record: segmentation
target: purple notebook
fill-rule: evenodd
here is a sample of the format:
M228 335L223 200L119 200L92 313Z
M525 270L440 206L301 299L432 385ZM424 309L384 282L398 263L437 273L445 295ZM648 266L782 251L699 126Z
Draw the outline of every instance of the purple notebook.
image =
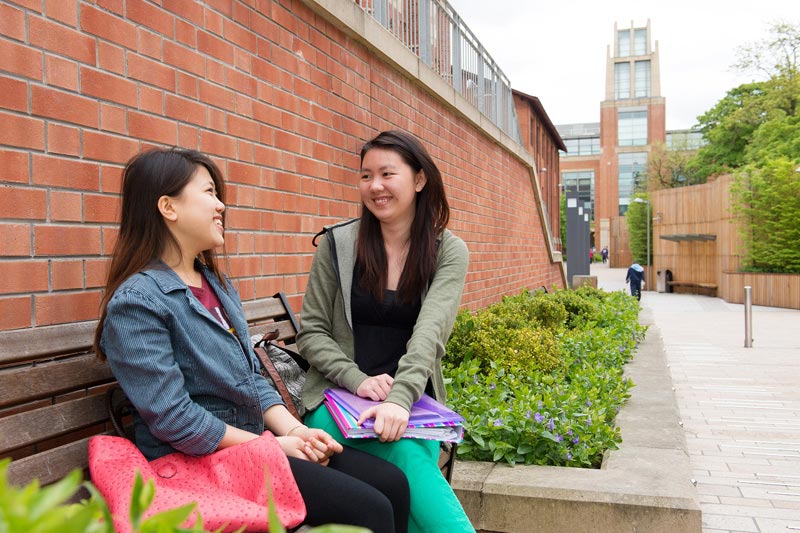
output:
M412 405L408 427L437 427L462 425L465 419L456 412L440 403L428 395L423 393L422 397ZM362 412L381 403L359 397L342 388L334 388L325 390L325 397L330 401L334 402L350 413L357 420ZM374 419L369 419L363 423L363 427L370 428L374 426Z

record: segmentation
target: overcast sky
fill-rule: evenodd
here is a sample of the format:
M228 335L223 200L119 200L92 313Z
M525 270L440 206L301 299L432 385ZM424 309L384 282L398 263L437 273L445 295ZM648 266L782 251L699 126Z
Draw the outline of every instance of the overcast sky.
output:
M604 99L605 73L608 46L613 45L615 21L620 29L646 25L648 18L651 24L651 41L657 41L660 53L661 93L666 98L667 130L682 129L696 125L696 118L712 107L732 88L758 78L756 73L739 73L730 69L737 59L736 48L768 37L770 23L780 20L800 24L800 0L605 0L448 0L510 80L513 88L539 98L553 123L557 125L584 122L599 122L600 102Z

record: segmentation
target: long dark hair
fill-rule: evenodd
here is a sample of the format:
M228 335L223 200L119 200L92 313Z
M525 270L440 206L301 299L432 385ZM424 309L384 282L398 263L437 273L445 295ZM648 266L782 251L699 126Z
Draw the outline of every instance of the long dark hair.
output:
M94 350L100 359L104 361L105 355L99 346L108 303L113 294L125 280L160 259L170 245L180 250L180 245L169 230L158 208L158 199L163 196L178 196L201 165L207 169L215 185L218 197L224 204L225 188L221 171L209 157L197 151L173 148L169 149L156 149L136 155L127 163L122 175L122 196L119 234L114 249L104 295L101 305L100 319L94 337ZM220 281L222 286L227 286L217 265L215 250L205 250L196 258L208 267Z
M397 292L397 300L402 303L413 303L422 294L434 272L436 264L436 239L446 227L449 220L449 208L441 174L428 152L416 137L402 131L384 131L361 148L360 159L362 164L367 151L377 148L395 151L417 174L421 169L426 179L425 187L416 194L415 216L411 227L410 244L404 268L399 281ZM361 220L357 244L357 264L362 273L361 285L379 301L383 300L388 278L388 266L380 224L377 218L362 204Z

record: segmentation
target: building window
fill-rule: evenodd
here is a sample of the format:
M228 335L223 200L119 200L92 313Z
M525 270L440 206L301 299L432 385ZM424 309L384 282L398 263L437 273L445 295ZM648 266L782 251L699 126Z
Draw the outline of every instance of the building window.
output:
M630 62L615 63L615 99L626 99L630 98Z
M576 156L595 155L600 153L600 137L586 137L580 138L563 139L567 150L568 151L562 155L569 156Z
M633 193L642 188L646 188L647 180L647 153L641 152L639 153L621 153L618 157L618 181L619 215L621 216L625 214L633 196Z
M619 111L618 116L618 146L639 146L647 144L647 111Z
M647 34L647 29L636 29L634 33L634 55L640 56L646 54Z
M562 185L565 192L577 192L578 196L579 206L591 210L593 218L594 208L594 171L574 171L570 172L561 172Z
M630 30L623 30L618 32L618 57L626 57L630 55Z
M682 131L671 131L666 132L666 145L669 150L681 151L692 150L696 150L706 144L702 132L695 130L684 130Z
M635 75L634 79L635 89L634 93L636 98L649 97L651 88L651 79L650 61L635 61Z

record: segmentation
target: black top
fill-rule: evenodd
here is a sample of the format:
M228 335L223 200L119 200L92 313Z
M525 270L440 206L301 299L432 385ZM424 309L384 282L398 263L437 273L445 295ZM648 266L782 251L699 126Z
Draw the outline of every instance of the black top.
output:
M361 371L371 376L385 373L394 377L397 370L400 357L406 353L406 345L412 335L414 326L420 311L421 303L419 299L413 304L399 304L396 300L396 291L386 290L383 302L378 302L371 293L360 286L359 268L354 270L354 281L351 296L351 303L353 326L355 361Z

